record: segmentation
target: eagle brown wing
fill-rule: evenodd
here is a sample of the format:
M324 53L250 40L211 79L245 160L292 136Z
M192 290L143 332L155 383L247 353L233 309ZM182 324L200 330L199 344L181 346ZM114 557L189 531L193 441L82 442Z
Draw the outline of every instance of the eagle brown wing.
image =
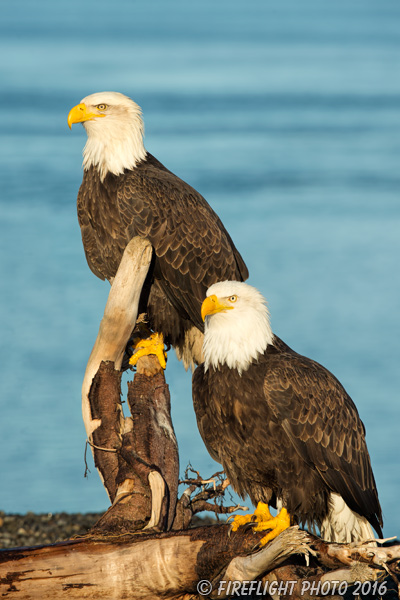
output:
M93 169L84 174L89 183L82 185L78 200L78 213L86 255L92 271L103 278L115 276L124 248L131 238L137 235L148 238L152 244L157 258L154 273L167 297L181 314L202 330L200 307L208 287L217 281L226 279L243 280L249 276L244 262L219 218L206 201L199 193L164 167L148 153L146 160L138 164L136 168L119 176L107 175L102 185Z
M332 491L338 493L352 510L366 517L377 530L382 523L382 517L373 473L365 439L365 429L354 403L338 380L327 370L316 362L299 355L279 354L278 358L270 356L267 373L264 382L264 395L272 414L279 420L291 443L301 457L311 468L315 468Z

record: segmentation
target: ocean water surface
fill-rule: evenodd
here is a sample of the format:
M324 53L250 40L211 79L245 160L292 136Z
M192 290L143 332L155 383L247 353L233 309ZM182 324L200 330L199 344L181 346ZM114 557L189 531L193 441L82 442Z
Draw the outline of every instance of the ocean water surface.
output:
M367 439L385 519L385 535L400 535L400 519L397 508L400 486L399 466L400 250L400 5L397 0L323 3L316 0L269 2L262 0L135 2L124 0L58 4L45 0L16 0L3 8L0 29L1 64L0 127L1 370L0 383L0 509L11 512L102 511L109 503L92 462L89 477L84 479L85 433L81 417L80 386L107 297L108 285L91 274L83 253L75 205L81 178L81 153L86 137L80 125L69 131L66 120L69 109L88 93L111 89L128 94L143 107L147 148L165 165L200 191L218 212L250 269L250 281L267 296L274 331L296 350L321 362L339 378L355 401L367 430ZM174 423L180 448L182 474L188 461L206 477L218 470L198 435L191 399L191 377L170 352L166 376L171 389Z

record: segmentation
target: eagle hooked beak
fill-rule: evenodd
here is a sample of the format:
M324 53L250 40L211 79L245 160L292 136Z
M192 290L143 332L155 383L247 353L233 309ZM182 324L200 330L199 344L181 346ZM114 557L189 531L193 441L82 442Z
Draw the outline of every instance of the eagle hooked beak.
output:
M100 113L91 112L88 108L84 103L80 103L71 109L68 115L68 125L71 130L72 124L78 123L90 120L99 117L104 117L106 114Z
M206 316L229 310L233 309L234 307L227 304L219 300L216 295L210 295L204 300L202 304L201 311L202 320L205 321Z

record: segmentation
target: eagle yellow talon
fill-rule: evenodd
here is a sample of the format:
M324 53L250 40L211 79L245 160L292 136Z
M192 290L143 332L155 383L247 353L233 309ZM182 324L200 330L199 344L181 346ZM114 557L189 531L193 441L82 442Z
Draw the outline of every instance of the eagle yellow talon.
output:
M270 513L268 505L262 502L259 502L256 509L252 515L239 515L234 518L232 526L232 531L237 531L239 527L251 522L257 523L252 531L262 531L271 530L268 534L261 539L259 543L262 546L279 535L282 532L290 526L290 517L286 509L282 508L278 515L274 518Z
M235 532L236 530L237 532L238 528L252 521L252 515L238 515L234 517L233 518L233 523L232 521L231 531Z
M259 502L256 509L253 514L247 515L238 515L233 518L232 531L236 531L240 527L251 522L258 523L264 522L273 518L270 513L268 505L262 502Z
M148 339L138 339L134 341L133 348L134 352L129 361L130 366L135 366L140 357L151 355L155 355L158 359L161 366L164 370L166 367L166 361L167 355L164 349L164 343L162 334L156 333L152 333Z

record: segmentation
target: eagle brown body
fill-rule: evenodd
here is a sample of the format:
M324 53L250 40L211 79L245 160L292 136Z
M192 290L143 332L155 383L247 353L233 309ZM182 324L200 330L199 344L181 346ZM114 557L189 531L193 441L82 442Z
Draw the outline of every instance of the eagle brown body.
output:
M207 362L196 368L193 377L193 401L200 433L211 456L222 465L232 486L241 497L248 495L255 505L259 502L276 505L277 499L299 523L320 527L330 516L332 493L340 496L350 510L367 520L381 536L382 515L365 438L365 430L355 405L338 380L323 366L293 351L272 333L272 338L265 351L240 370L228 366L221 360L217 366ZM230 338L221 338L223 330L227 330L232 319L232 340L241 345L245 354L245 343L240 337L234 315L239 306L241 288L254 289L243 283L227 289L226 297L234 292L232 309L222 314L222 322L214 337L218 344L229 348ZM220 315L211 313L206 324L205 339L213 334L212 326ZM219 285L226 287L230 282L224 282L210 288L217 290ZM229 300L224 298L220 305L226 307ZM239 320L243 321L245 313L238 313ZM248 337L251 343L252 334L249 330ZM214 350L210 340L210 354Z

